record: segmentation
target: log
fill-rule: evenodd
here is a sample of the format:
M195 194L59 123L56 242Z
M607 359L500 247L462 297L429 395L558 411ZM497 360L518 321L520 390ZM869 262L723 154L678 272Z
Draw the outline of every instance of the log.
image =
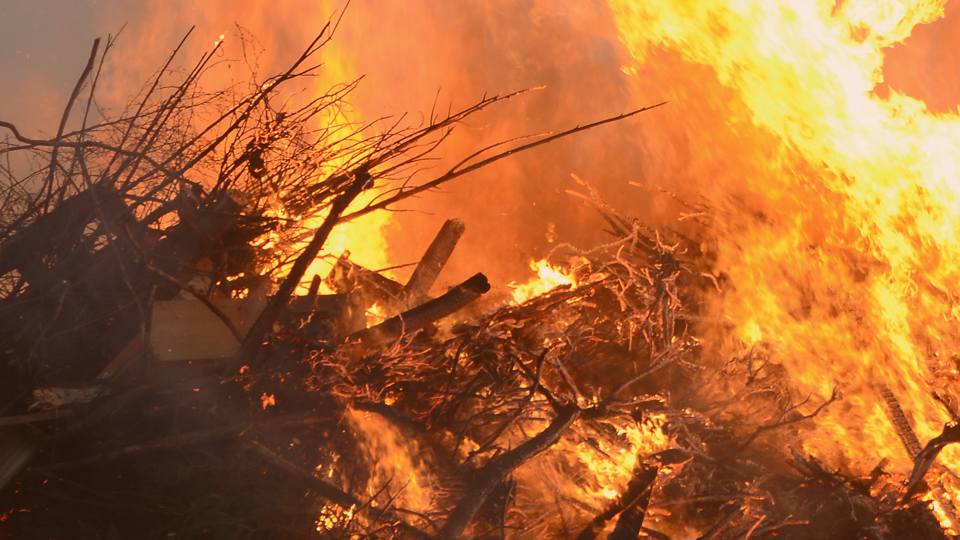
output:
M424 254L404 288L402 292L403 306L408 309L420 304L425 300L429 290L433 285L456 246L465 229L464 223L457 219L452 219L446 221Z
M580 409L570 404L558 412L558 416L540 433L518 446L490 460L479 472L477 480L451 512L446 522L436 537L440 540L455 540L460 538L469 523L496 486L518 467L530 459L546 450L558 441L565 430L579 417Z
M411 333L421 329L428 325L452 314L471 303L491 289L486 277L482 273L478 273L438 298L425 303L370 328L348 335L345 341L350 342L359 342L365 347L372 347L396 340L403 335Z
M930 440L924 448L915 456L914 465L911 475L906 485L905 492L901 500L901 504L906 503L912 496L918 492L920 484L927 472L935 463L936 459L941 451L948 445L960 442L960 424L953 423L945 425L942 434Z

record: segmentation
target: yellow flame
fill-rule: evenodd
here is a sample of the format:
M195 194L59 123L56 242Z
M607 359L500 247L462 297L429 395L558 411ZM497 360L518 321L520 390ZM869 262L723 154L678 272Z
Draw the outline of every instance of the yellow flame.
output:
M361 446L367 458L364 462L373 465L374 469L368 487L369 494L373 495L389 484L387 491L391 494L398 494L397 500L400 506L416 512L424 512L430 508L433 495L430 478L425 469L415 457L418 453L417 444L401 433L388 421L379 415L348 409L345 418L361 440Z
M356 509L355 504L346 510L340 510L337 508L324 505L320 510L316 523L316 530L321 533L333 530L348 523L353 519Z
M593 488L588 486L584 488L584 494L588 499L598 503L605 499L612 499L619 495L632 477L638 458L670 448L671 440L663 431L664 419L663 415L655 415L638 424L624 426L618 430L618 435L625 437L626 447L612 448L601 442L595 446L582 442L577 445L576 454L580 462L590 470L597 487Z
M384 321L387 317L385 310L377 303L372 304L366 313L368 321L368 325L374 325Z
M513 289L512 293L513 303L520 305L530 299L545 293L559 286L571 286L576 284L572 272L557 266L553 266L545 260L531 262L530 267L537 272L537 276L524 284L510 283L509 287Z
M837 454L867 469L886 456L905 469L911 462L897 441L873 386L889 384L914 423L921 442L937 434L947 418L929 396L938 370L947 369L960 341L957 330L960 312L955 291L960 270L960 115L928 113L923 102L892 92L884 99L872 91L882 79L883 48L908 37L914 26L942 17L944 0L820 1L780 0L745 2L734 0L610 0L618 29L638 68L673 54L685 66L704 66L714 74L715 95L692 89L688 92L729 117L715 148L704 148L704 159L724 166L720 178L701 179L718 185L711 195L720 212L719 267L735 284L718 309L737 324L739 338L748 344L761 339L774 344L800 391L827 394L836 381L847 394L847 407L834 407L821 419L819 435L807 441L808 450ZM679 107L700 107L681 92ZM729 203L731 195L746 203Z
M531 499L530 504L542 504L543 495L552 493L564 500L575 500L591 509L581 517L588 520L624 491L634 474L638 459L672 447L674 441L664 432L665 418L661 415L654 415L639 423L632 423L616 426L621 440L619 444L612 445L599 438L579 440L564 438L552 448L551 452L536 460L533 465L517 471L526 497Z

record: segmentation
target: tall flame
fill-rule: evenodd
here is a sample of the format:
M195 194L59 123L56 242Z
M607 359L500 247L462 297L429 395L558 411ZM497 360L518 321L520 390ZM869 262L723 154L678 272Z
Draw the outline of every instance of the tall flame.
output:
M367 457L365 461L374 467L368 486L369 494L373 496L385 488L389 496L396 496L401 507L418 512L424 512L430 509L433 496L430 478L425 472L417 456L418 450L416 442L403 434L387 420L376 414L347 409L345 418L360 440L360 445Z
M474 232L464 237L460 273L491 270L494 283L518 277L528 260L546 253L542 224L553 220L563 241L586 243L585 213L562 196L560 179L582 167L592 178L610 178L598 188L621 199L620 209L636 214L644 201L626 199L627 181L640 174L687 197L705 197L715 210L717 236L705 246L716 253L715 269L725 290L715 309L736 325L737 346L771 342L800 392L827 395L839 383L847 399L819 417L820 435L809 438L805 448L867 469L887 456L902 470L910 465L895 436L876 387L888 386L911 418L921 442L935 435L947 417L929 396L935 390L956 394L959 312L955 287L960 275L960 114L931 113L922 101L885 89L883 68L889 48L944 14L945 0L635 0L456 2L355 2L325 59L325 69L309 91L323 92L332 84L372 74L355 99L357 119L410 110L428 110L439 86L460 105L485 93L549 84L543 102L518 103L484 130L471 128L466 139L472 149L522 133L564 126L628 108L627 80L641 106L666 98L672 103L646 117L657 124L647 132L590 133L573 146L556 145L540 156L520 156L484 178L452 186L449 198L422 205L461 217ZM115 61L144 81L181 30L196 22L204 50L215 39L237 21L266 44L262 72L271 72L315 34L341 2L212 2L190 6L179 0L146 2L144 22L133 31L142 43L117 49ZM359 263L379 269L420 253L436 227L420 214L371 216L367 222L347 225L328 242L329 253L348 249ZM941 461L955 464L959 456L951 446ZM234 74L225 63L221 75L230 83ZM127 93L129 79L116 83Z
M883 99L873 90L882 80L883 48L908 37L915 26L943 15L944 1L740 1L611 0L621 38L633 56L632 71L664 58L680 58L683 65L708 67L715 94L678 95L681 109L700 99L727 120L726 135L713 138L702 159L724 167L711 179L720 185L704 192L719 210L718 269L731 278L721 309L736 324L738 337L747 344L763 341L774 343L800 391L825 394L838 382L848 398L845 408L836 408L820 426L829 436L808 440L808 449L827 453L839 448L845 457L866 468L889 456L900 466L909 465L876 394L878 385L888 385L908 411L922 442L937 434L947 417L930 396L940 383L957 375L958 309L955 286L960 276L960 142L960 115L928 113L924 103L893 91Z

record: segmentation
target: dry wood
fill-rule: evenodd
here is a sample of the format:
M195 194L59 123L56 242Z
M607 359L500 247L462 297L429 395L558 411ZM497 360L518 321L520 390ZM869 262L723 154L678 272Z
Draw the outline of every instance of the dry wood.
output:
M465 229L464 223L457 219L452 219L445 222L424 254L404 288L402 293L403 303L407 310L423 302L427 295L456 246Z

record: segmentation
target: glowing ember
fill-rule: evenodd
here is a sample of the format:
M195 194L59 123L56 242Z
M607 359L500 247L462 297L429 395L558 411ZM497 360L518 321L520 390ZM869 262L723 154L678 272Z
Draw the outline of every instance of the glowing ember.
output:
M387 316L383 308L379 304L375 303L367 310L366 314L368 321L368 325L377 324L385 320Z
M262 408L265 409L276 404L275 396L273 394L269 394L264 393L261 397Z

